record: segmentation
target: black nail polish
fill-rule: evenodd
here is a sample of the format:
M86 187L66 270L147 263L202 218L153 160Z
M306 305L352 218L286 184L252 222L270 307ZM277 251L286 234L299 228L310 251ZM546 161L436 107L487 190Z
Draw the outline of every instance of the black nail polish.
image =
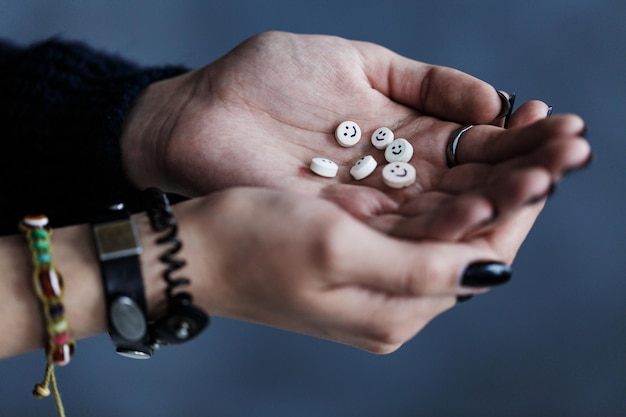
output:
M473 288L488 287L503 284L510 280L512 273L511 267L505 264L498 262L486 261L471 263L466 269L461 280L461 285L467 287L475 287Z
M548 118L552 115L553 111L553 106L548 106L548 108L546 116Z
M457 304L465 302L473 298L473 295L461 295L456 297Z

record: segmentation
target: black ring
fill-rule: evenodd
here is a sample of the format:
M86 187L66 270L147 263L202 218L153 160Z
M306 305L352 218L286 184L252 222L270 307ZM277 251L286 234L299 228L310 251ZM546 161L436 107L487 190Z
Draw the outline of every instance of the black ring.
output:
M448 167L452 168L458 164L457 155L457 151L458 145L463 134L475 125L468 125L459 128L453 131L450 136L447 144L446 151L446 158Z

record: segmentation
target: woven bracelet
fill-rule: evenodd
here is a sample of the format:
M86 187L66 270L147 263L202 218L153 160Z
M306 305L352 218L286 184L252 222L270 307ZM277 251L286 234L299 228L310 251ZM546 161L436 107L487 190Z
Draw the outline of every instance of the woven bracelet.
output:
M60 416L64 416L64 411L54 372L54 365L68 365L73 355L75 347L75 342L70 336L69 325L64 313L63 296L63 278L54 265L50 238L51 234L46 216L40 215L38 216L26 216L19 224L19 228L28 240L34 268L33 277L33 287L41 306L44 318L47 340L45 347L46 351L47 363L44 381L35 385L33 395L39 398L46 397L50 394L49 385L51 386L57 408Z

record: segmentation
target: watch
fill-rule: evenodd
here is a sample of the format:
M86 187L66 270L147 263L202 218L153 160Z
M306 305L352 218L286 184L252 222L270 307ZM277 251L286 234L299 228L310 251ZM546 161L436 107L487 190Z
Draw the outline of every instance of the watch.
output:
M117 353L126 357L138 359L146 359L151 357L154 351L148 330L147 306L139 257L142 251L139 241L136 225L122 203L110 207L107 213L97 218L91 222L92 231L98 256L105 294L109 334L116 348Z

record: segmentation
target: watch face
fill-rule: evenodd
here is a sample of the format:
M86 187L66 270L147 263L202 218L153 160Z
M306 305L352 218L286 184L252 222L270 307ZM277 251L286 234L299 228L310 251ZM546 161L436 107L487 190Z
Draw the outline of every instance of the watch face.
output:
M140 307L128 296L119 296L110 304L109 311L111 323L117 333L123 338L129 341L136 342L142 340L146 333L147 325L145 317Z
M138 242L138 234L134 223L129 219L122 220L93 225L93 230L99 254L100 260L104 261L127 256L139 255L142 252Z

